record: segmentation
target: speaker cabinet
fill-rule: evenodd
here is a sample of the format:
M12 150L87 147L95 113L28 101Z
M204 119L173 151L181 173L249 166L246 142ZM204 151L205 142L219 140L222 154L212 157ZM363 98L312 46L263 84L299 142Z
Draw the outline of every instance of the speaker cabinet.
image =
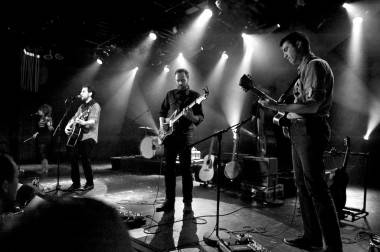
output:
M240 177L241 181L245 183L257 186L271 187L277 185L277 177L278 161L276 157L265 157L249 156L245 156L240 158L240 162L243 168L242 173Z

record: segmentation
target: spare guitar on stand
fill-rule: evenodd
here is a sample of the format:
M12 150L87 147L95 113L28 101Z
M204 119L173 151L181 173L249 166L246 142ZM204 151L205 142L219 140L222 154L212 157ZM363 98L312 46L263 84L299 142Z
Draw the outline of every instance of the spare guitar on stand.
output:
M199 172L199 179L207 184L210 180L211 181L214 176L214 169L215 159L215 155L212 155L212 152L214 144L215 138L212 138L211 141L209 151L210 152L206 155L205 156L203 160L203 163Z
M236 178L241 172L241 167L238 160L237 154L238 150L239 136L239 130L238 128L234 128L232 129L233 137L233 148L232 157L231 161L226 164L224 171L225 176L229 179L232 180Z
M345 207L347 198L346 193L347 186L349 181L349 178L346 169L350 153L351 148L350 143L350 137L347 136L344 140L344 143L346 147L343 163L341 167L335 171L335 173L333 177L333 181L330 187L330 191L334 202L337 213L339 219L344 219L345 217L343 209Z

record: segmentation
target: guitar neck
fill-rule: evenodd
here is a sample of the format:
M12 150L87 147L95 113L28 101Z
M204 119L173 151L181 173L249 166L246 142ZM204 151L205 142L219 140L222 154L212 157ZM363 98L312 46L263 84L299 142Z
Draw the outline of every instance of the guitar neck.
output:
M181 118L184 114L185 110L192 108L196 103L196 101L193 101L191 104L186 107L178 114L170 121L173 123L174 123Z

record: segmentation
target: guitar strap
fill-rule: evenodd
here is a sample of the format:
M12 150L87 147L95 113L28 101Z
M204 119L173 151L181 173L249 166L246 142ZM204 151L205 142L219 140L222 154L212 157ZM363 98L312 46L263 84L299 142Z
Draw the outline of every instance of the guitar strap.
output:
M282 103L286 101L289 96L289 92L293 89L294 86L297 82L300 77L300 73L298 72L297 76L290 84L286 90L280 97L278 100L278 102ZM306 64L307 65L310 61L319 58L314 55L311 55L308 60Z

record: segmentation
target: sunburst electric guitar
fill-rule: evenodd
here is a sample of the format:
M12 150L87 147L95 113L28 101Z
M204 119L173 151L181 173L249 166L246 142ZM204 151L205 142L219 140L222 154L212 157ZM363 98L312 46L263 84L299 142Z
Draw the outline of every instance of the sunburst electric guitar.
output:
M180 112L174 111L170 117L165 119L166 122L164 123L165 127L163 127L168 129L166 130L162 129L161 131L160 129L158 136L161 143L170 135L174 132L174 127L176 122L184 115L187 110L191 109L194 105L199 104L203 101L207 99L209 92L207 88L204 89L204 94L199 97L192 102L192 103L187 106Z

